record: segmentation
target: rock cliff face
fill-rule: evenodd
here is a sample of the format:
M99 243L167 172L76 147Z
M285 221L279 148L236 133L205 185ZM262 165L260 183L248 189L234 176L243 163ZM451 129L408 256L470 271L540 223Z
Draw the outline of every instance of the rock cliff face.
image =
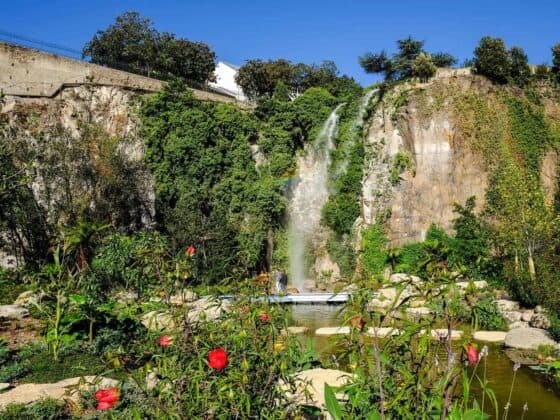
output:
M25 173L37 207L53 225L74 222L80 212L101 213L119 227L134 229L151 224L154 216L154 189L150 174L143 164L144 144L138 135L139 121L136 115L137 94L130 90L107 86L79 86L63 88L54 98L34 98L6 95L0 110L0 117L3 121L2 145L13 150L17 169Z
M459 121L457 107L452 105L453 97L448 93L455 92L459 95L474 94L484 97L495 94L493 86L482 77L466 74L456 75L445 75L425 84L402 84L387 92L376 107L366 139L366 160L362 194L362 217L366 225L386 219L391 246L398 246L411 242L423 240L430 224L435 223L450 233L454 216L453 203L463 204L471 196L475 196L478 210L484 205L489 179L488 164L481 152L472 147L473 141ZM544 190L550 203L557 189L557 159L555 151L550 151L543 157L541 175Z

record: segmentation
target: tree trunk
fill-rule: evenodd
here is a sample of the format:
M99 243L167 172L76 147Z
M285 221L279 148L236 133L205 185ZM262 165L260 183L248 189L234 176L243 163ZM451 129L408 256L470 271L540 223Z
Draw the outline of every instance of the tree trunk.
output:
M529 254L528 259L528 270L531 280L535 280L536 278L536 272L535 268L534 261L532 254Z

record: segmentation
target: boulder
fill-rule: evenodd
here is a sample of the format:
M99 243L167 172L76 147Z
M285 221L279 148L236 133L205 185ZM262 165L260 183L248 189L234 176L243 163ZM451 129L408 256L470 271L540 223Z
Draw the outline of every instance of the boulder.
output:
M189 302L195 301L198 297L198 296L194 291L190 290L183 290L178 293L171 296L169 300L171 304L178 305L182 305Z
M510 324L521 320L522 314L521 312L517 311L505 311L501 312L502 316L506 322L506 323Z
M529 323L524 321L519 320L512 323L508 324L508 330L510 330L518 328L527 328L529 327Z
M538 313L542 313L544 312L544 308L540 305L538 305L534 308L534 312L538 314Z
M0 318L9 319L16 319L21 320L29 315L29 311L22 306L18 305L0 305Z
M231 301L217 299L209 297L203 297L187 305L187 318L190 322L207 321L214 321L220 317L224 313L231 312Z
M143 315L141 319L141 323L148 329L153 331L157 331L175 328L176 324L172 316L169 312L162 312L152 311Z
M541 312L537 313L535 313L530 320L529 324L531 327L544 329L548 329L551 325L549 318L547 317L545 313Z
M519 302L514 301L505 299L499 299L495 301L496 305L500 311L500 312L513 311L518 311L520 307Z
M530 322L534 315L534 311L529 309L530 310L526 310L522 311L522 313L521 320L525 322ZM539 328L544 328L542 327L536 327Z
M292 375L295 387L295 390L291 389L290 385L282 380L279 384L280 388L289 400L296 404L311 405L321 408L324 411L326 407L324 392L325 383L335 388L345 385L354 375L340 370L316 368L303 371Z
M540 345L546 345L557 346L556 342L550 338L548 334L545 330L536 328L517 328L509 331L505 338L505 345L512 348L530 350L537 350Z
M410 282L415 284L421 282L421 279L417 276L412 275L405 273L395 273L391 275L390 274L389 281L392 283L397 283Z
M108 378L92 376L85 376L66 379L55 383L45 384L34 384L32 383L19 385L5 392L0 394L0 409L11 403L29 404L44 398L65 399L69 399L77 401L79 391L102 388L113 387L117 385L118 381Z
M470 287L474 287L474 288L479 290L484 289L488 287L488 283L486 281L483 280L479 281L474 281L470 282L468 281L458 282L454 284L462 291L466 290Z
M0 383L0 391L3 391L11 387L11 384L9 383Z
M486 342L495 343L500 343L504 342L507 332L501 331L476 331L473 335L474 340L482 341Z
M36 292L32 290L29 290L22 293L18 296L14 302L14 306L15 305L26 307L35 306L39 304L42 299L45 295L43 292Z
M407 308L406 312L409 316L409 318L413 320L417 320L429 318L432 314L432 310L430 308L426 307L409 307L411 308Z

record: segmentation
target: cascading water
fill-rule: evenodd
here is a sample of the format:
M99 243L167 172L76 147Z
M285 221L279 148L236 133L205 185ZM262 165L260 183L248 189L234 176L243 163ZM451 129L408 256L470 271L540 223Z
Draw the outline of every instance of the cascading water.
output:
M305 254L308 244L313 244L320 235L321 227L320 228L321 211L328 198L328 170L330 163L330 152L334 147L334 139L336 135L338 123L337 111L343 104L335 108L323 125L321 130L312 145L306 150L306 154L298 158L297 171L298 181L291 191L291 197L288 207L289 231L289 243L290 283L296 288L301 291L307 278L307 268L305 262Z

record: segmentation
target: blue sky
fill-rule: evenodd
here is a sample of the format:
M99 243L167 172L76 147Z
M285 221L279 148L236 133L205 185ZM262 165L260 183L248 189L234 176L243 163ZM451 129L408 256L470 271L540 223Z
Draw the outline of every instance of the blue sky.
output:
M216 0L186 1L174 0L90 0L18 0L3 3L0 18L0 31L19 34L80 50L98 29L103 29L113 22L116 15L128 10L135 10L155 21L157 30L174 32L179 36L208 43L216 52L219 59L239 64L250 58L286 58L292 61L317 62L327 59L335 60L341 72L354 77L364 85L372 83L376 77L364 73L358 64L357 57L367 51L394 50L395 40L411 35L426 42L427 51L448 51L463 61L470 56L479 39L485 35L502 37L508 46L517 45L525 49L531 63L538 64L551 61L550 47L560 41L560 0L496 0L437 1L427 0L408 1L322 0L278 0L274 1Z

